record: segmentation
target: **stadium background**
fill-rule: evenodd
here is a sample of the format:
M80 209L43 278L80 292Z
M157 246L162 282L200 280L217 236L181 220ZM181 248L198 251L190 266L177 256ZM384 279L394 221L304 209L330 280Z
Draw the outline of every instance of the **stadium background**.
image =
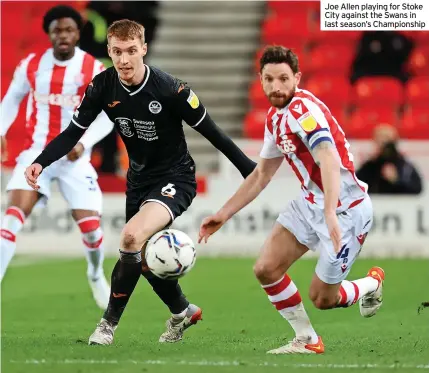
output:
M397 360L412 367L427 360L427 320L415 319L415 305L428 296L427 261L429 254L429 32L384 33L400 51L386 60L379 45L367 57L366 64L380 67L374 76L356 68L359 48L371 34L359 32L320 32L318 1L198 2L167 1L163 2L135 2L127 17L139 20L145 17L150 33L148 64L153 64L188 82L208 108L215 121L238 142L245 152L256 159L261 146L264 119L268 105L259 85L257 73L259 56L264 45L275 43L294 48L299 55L303 78L301 88L309 89L327 104L346 132L358 166L373 153L372 131L379 123L389 123L397 127L401 137L400 148L418 169L425 182L424 192L417 196L373 196L376 224L362 252L363 260L355 266L352 277L360 277L374 258L383 258L379 263L388 267L391 275L391 310L383 322L370 324L373 331L383 333L377 341L379 347L394 335L407 335L375 358L361 360L361 356L371 356L355 310L344 315L309 312L319 323L327 321L336 331L323 326L322 331L333 334L331 344L336 348L341 347L346 359L327 358L320 367L320 371L332 364L344 364L371 363L388 366ZM18 237L18 254L6 278L7 288L3 287L3 355L22 362L30 356L35 362L22 366L22 371L34 370L47 355L43 351L57 351L56 359L109 359L105 354L90 355L79 346L66 350L56 350L63 342L67 345L78 336L84 340L98 314L88 297L80 298L86 292L80 236L59 193L55 193L47 208L35 211ZM208 364L186 364L186 372L203 369L208 372L217 361L228 360L223 365L232 371L258 371L261 361L266 363L264 372L274 368L275 362L260 360L255 350L266 349L259 341L279 343L278 329L288 329L268 305L251 274L252 259L200 259L194 271L183 281L190 294L200 299L206 308L223 312L223 307L215 299L223 298L233 302L236 294L222 274L231 273L242 281L233 287L240 296L240 303L227 319L211 314L222 326L206 323L206 328L194 333L202 339L187 344L188 351L175 348L173 352L151 347L126 320L119 336L127 340L121 346L138 343L151 353L143 358L135 354L130 357L150 370L154 363L156 372L164 371L163 365L182 359L200 361L194 350L205 351ZM210 241L210 245L196 247L200 256L256 256L280 209L299 193L299 186L288 168L283 166L279 174L259 199L241 213ZM218 208L237 188L241 179L228 162L200 136L185 126L191 151L198 165L199 193L191 209L175 223L195 240L201 218ZM42 28L42 18L47 9L60 2L1 2L1 94L3 98L18 61L30 53L50 46ZM92 162L100 172L99 181L104 193L103 221L106 251L114 258L117 254L118 236L124 221L124 172L127 162L121 142L113 135L94 151ZM88 21L81 43L98 57L104 57L105 32L108 22L95 2L64 2L78 8ZM19 116L7 134L9 161L2 164L2 208L6 202L5 186L21 146L25 122L24 101ZM144 300L136 300L127 312L141 319L141 308L161 323L167 315L147 289ZM304 295L315 261L311 258L291 272ZM35 311L45 315L35 324L25 310L29 299ZM254 318L277 321L267 326L261 321L250 331L234 326L254 324ZM303 369L308 360L293 360L278 366ZM79 321L70 324L67 315L74 314L75 299L79 299ZM401 277L421 286L421 290L408 291ZM363 338L362 355L353 345L352 338ZM120 10L119 2L103 2L111 4L109 17ZM63 328L60 340L49 337L56 334L55 326ZM75 371L76 366L60 365L56 369ZM250 362L247 367L233 362L242 358ZM404 318L410 323L405 334L401 328ZM110 273L113 263L112 259L106 263L106 273ZM51 256L77 259L63 259L44 261ZM61 279L52 289L52 277ZM354 337L345 337L344 330L354 333ZM426 340L420 341L422 324ZM10 371L21 371L13 362ZM49 311L45 306L45 300L51 301ZM240 337L246 343L236 347ZM126 369L113 364L110 369ZM149 326L147 332L153 332L156 326ZM32 335L34 328L44 331ZM207 290L218 297L207 296ZM98 363L87 363L94 369ZM216 287L210 282L217 277Z

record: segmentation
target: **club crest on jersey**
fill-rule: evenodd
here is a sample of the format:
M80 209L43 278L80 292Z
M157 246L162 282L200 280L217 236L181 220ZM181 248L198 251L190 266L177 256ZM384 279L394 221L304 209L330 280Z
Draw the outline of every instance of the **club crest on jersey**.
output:
M193 109L197 109L199 106L199 100L196 94L191 90L190 89L190 94L187 100L187 101L189 104Z
M317 126L317 122L315 118L308 112L307 112L298 119L298 121L302 128L307 132L311 132L315 130Z
M160 113L162 109L162 105L157 101L151 101L149 104L149 111L154 114L156 114Z
M131 130L132 123L131 119L123 117L117 117L119 118L115 118L115 122L117 125L121 133L126 137L132 137L134 133Z

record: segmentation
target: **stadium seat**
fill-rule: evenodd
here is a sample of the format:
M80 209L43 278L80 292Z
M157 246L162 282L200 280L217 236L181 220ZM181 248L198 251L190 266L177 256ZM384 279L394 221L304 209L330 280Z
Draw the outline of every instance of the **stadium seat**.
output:
M407 65L407 69L412 75L417 76L426 76L428 80L429 78L429 41L426 47L420 47L415 48L412 52L408 60Z
M380 106L394 106L402 105L404 101L404 87L400 81L391 77L362 77L353 85L353 97L355 104L360 106L364 105L381 107Z
M304 45L308 40L312 30L309 18L305 12L301 14L282 18L278 17L270 17L266 18L262 26L262 44L277 44L292 47L291 44L298 45Z
M246 114L244 121L244 133L245 137L252 139L264 139L264 131L265 121L268 110L257 109L251 111Z
M373 106L372 108L364 107L355 109L350 118L344 126L344 130L349 138L366 139L372 138L373 129L379 124L386 123L397 126L398 122L398 116L396 110L392 110L391 108L377 108Z
M399 133L402 138L415 139L429 140L429 106L423 107L417 106L419 107L410 107L407 109L402 117L401 123L399 129Z
M269 100L266 97L259 79L255 79L252 83L251 85L249 94L250 98L250 102L252 109L262 109L267 110L270 106Z
M320 30L320 24L317 24L315 29L311 35L311 40L312 44L327 43L325 44L342 42L343 43L348 43L349 47L354 50L357 43L362 36L362 32L358 31L324 31Z
M344 77L335 75L323 74L312 76L303 84L299 87L311 92L321 100L329 107L343 107L348 105L350 96L350 82Z
M354 57L355 56L354 49L345 44L331 44L322 44L312 49L309 55L309 60L312 63L308 63L304 72L315 73L315 72L328 73L335 73L339 75L349 75Z
M425 77L417 77L412 79L408 81L405 92L406 96L406 100L407 104L414 106L429 106L429 77L423 76Z
M274 12L278 15L286 15L293 14L297 12L318 13L320 9L320 5L319 1L274 1L270 0L272 1L267 1L268 9Z

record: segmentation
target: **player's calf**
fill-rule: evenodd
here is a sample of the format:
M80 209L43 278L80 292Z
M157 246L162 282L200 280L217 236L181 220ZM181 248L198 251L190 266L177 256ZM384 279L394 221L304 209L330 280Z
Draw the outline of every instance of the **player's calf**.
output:
M7 268L15 253L16 247L16 235L21 229L24 223L26 215L23 210L15 206L11 206L7 208L4 216L0 232L1 237L0 242L1 257L0 266L0 280L2 280Z
M103 232L100 226L100 218L97 216L91 216L80 219L76 222L82 234L82 239L84 244L87 263L87 273L88 281L97 305L104 310L107 308L110 294L110 287L105 277L103 269L104 252L102 244L103 238Z

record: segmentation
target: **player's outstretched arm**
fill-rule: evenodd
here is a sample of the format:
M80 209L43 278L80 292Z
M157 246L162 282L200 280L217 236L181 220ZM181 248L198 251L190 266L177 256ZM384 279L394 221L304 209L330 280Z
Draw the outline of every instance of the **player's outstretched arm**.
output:
M103 111L99 115L84 134L72 151L68 153L67 158L71 161L75 161L79 159L84 153L87 149L91 148L107 136L113 129L114 125Z
M251 174L246 178L237 191L216 214L208 217L204 219L201 225L199 235L199 243L203 240L207 242L208 238L218 230L234 215L250 203L264 190L280 166L284 158L277 157L277 158L266 159L262 158L260 162Z
M175 102L182 118L187 124L193 128L208 140L231 161L245 179L255 169L256 163L249 159L240 149L214 122L204 106L199 100L195 93L188 87L184 84L180 84L178 91L174 93L175 97Z
M76 145L85 130L71 123L68 128L48 144L41 154L37 157L29 167L27 167L24 174L27 182L33 189L38 190L37 180L43 169L70 152L72 148Z
M338 153L331 141L323 141L314 147L313 153L321 171L322 182L324 193L325 207L325 216L331 239L333 243L335 252L339 252L341 247L341 232L336 214L340 191L340 162Z
M257 164L250 159L249 159L235 143L218 127L207 113L203 121L194 129L206 138L214 146L226 156L234 165L239 171L244 178L248 177L255 168Z
M40 164L43 169L47 167L51 164L64 156L72 150L72 149L78 142L84 133L86 129L78 127L72 121L69 126L53 140L49 143L43 151L33 162L33 164Z
M11 83L0 105L1 117L0 127L1 147L1 155L3 161L7 160L7 143L5 137L10 127L14 122L18 114L20 105L23 99L30 91L30 84L27 77L27 70L28 64L33 56L32 54L20 63L16 69Z

